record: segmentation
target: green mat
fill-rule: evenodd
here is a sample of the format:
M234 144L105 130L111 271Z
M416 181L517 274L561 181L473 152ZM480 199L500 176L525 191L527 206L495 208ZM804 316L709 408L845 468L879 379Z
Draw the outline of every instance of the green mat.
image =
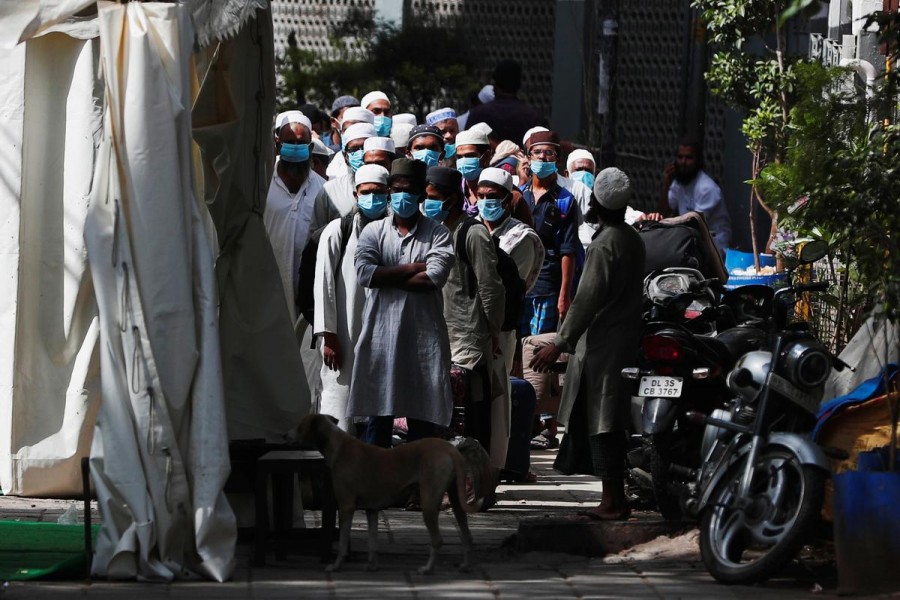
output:
M50 577L57 578L83 578L85 571L84 540L84 525L64 525L60 524L22 521L0 521L0 580L25 580ZM92 540L96 540L100 525L92 526Z

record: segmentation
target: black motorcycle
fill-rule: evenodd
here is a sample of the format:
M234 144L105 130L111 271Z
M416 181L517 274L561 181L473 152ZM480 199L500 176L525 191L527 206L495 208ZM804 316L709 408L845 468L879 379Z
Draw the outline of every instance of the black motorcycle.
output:
M763 580L778 572L799 552L820 513L830 467L825 452L806 435L814 425L825 382L833 368L847 367L810 333L805 323L788 324L785 300L801 293L826 289L827 283L800 283L777 291L775 298L774 328L767 349L752 351L742 356L727 377L729 389L736 395L727 408L715 410L708 416L700 411L687 415L693 422L705 425L701 449L701 466L696 472L683 506L688 514L700 517L700 545L703 562L714 578L725 583L749 583ZM802 264L819 259L828 249L811 242L799 253Z
M730 397L725 378L739 356L762 345L768 337L759 324L765 321L766 295L771 296L771 289L726 292L721 298L709 287L713 280L706 280L694 269L667 269L648 277L645 283L645 296L648 303L637 366L624 369L621 376L636 382L631 401L632 442L628 455L628 481L633 495L648 495L663 517L670 520L681 518L680 495L693 470L699 467L703 427L684 417L690 411L708 412L723 407ZM723 325L729 329L717 334Z

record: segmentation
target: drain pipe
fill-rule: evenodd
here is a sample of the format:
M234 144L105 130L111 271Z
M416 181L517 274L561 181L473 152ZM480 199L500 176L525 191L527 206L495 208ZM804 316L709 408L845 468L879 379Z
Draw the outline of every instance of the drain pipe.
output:
M876 68L868 61L856 58L842 58L838 66L852 69L866 80L866 92L867 98L871 99L874 95L874 86L877 75Z

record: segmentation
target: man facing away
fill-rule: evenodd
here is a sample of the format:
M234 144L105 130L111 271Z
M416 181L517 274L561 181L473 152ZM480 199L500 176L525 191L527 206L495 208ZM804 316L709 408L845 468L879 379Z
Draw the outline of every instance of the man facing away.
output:
M629 514L624 489L625 436L628 402L622 383L621 369L631 363L637 351L641 328L641 305L645 251L640 235L623 220L631 193L630 182L623 172L612 167L598 173L594 189L601 226L587 250L582 277L569 312L554 340L535 355L530 365L535 371L546 372L555 362L562 351L570 353L558 419L568 427L553 467L566 474L583 473L600 477L602 484L602 497L598 507L580 513L585 519L602 520L625 519Z
M543 119L538 111L517 97L522 81L522 68L518 62L511 60L503 60L497 64L493 74L494 96L493 101L471 108L467 122L468 129L481 122L487 122L499 140L512 140L518 142L528 129L542 124Z
M394 417L407 417L409 440L436 435L440 429L449 425L452 413L452 394L450 384L451 353L447 328L444 318L442 289L453 267L454 253L450 233L442 224L421 214L420 205L425 196L426 165L420 161L401 158L393 162L389 182L391 193L391 215L369 224L360 235L355 255L355 266L359 284L367 289L361 329L356 346L347 417L370 417L365 441L389 448Z
M323 363L321 374L322 389L319 412L339 419L341 428L350 433L352 424L346 415L354 358L355 342L360 336L366 292L357 279L354 259L360 233L368 224L386 216L389 171L378 165L364 165L355 172L357 210L352 215L349 229L344 226L344 217L332 221L323 231L318 245L314 286L315 307L313 333L322 339L321 348Z

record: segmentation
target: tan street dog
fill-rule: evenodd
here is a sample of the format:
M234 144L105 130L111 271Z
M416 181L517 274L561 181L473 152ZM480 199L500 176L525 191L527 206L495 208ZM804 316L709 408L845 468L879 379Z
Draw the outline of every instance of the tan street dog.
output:
M334 419L324 415L307 415L297 429L297 441L313 445L322 453L331 471L340 520L339 550L336 562L326 570L338 571L349 553L349 538L353 514L357 508L366 510L368 526L368 570L377 570L377 541L378 511L408 497L410 491L417 486L424 521L431 537L431 550L427 563L417 571L423 574L432 573L442 540L439 529L438 518L444 493L448 494L459 527L463 550L462 569L467 569L472 540L466 513L479 511L480 501L469 503L465 488L465 465L463 457L455 447L445 440L430 438L407 443L392 449L384 449L361 442L338 428Z

